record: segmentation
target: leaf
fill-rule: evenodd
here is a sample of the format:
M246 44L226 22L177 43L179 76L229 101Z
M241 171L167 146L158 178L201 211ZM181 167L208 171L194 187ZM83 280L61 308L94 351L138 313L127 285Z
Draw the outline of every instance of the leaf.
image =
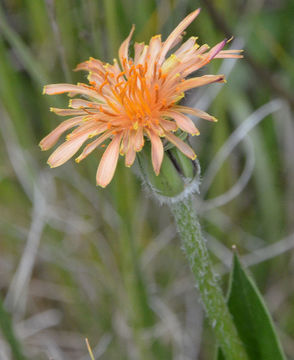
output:
M228 300L228 306L232 316L240 337L244 344L250 360L286 360L282 347L276 333L272 319L259 291L254 282L242 266L236 253L234 256ZM220 349L217 355L217 360L226 360Z

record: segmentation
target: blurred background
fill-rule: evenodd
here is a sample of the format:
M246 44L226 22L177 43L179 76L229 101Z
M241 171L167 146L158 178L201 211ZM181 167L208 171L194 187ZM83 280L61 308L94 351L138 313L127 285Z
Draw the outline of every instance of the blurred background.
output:
M189 0L0 0L0 270L1 318L0 359L47 359L62 360L89 359L85 338L89 340L96 359L165 359L181 360L212 359L214 351L214 338L208 327L168 209L156 203L142 187L134 172L120 163L112 183L105 189L95 188L95 172L101 155L98 150L79 165L71 161L60 168L50 170L46 162L50 152L41 153L37 143L62 120L48 110L50 106L67 107L68 100L65 95L51 97L42 95L42 87L48 83L85 81L85 74L71 72L74 67L91 56L110 62L116 56L119 45L129 32L132 24L136 24L134 41L148 41L153 34L161 33L165 37L190 12L201 6L201 15L187 28L187 36L199 36L199 43L213 45L227 37L235 36L227 48L245 49L243 60L216 60L198 73L225 73L229 83L222 85L216 84L188 93L185 103L208 111L220 119L216 125L197 119L201 134L193 143L202 167L202 193L195 201L216 269L222 275L221 280L226 292L231 259L231 246L236 243L244 263L248 266L260 289L273 316L288 359L294 359L294 153L293 94L294 72L294 2L290 0L273 1Z

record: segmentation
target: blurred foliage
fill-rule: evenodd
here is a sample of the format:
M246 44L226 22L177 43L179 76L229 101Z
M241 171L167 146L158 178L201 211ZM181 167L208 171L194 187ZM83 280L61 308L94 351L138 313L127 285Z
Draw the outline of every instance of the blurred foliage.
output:
M139 0L1 0L0 5L0 225L0 287L6 310L11 314L16 334L28 359L86 359L88 355L84 340L87 336L97 359L211 359L213 338L206 326L198 299L167 209L158 205L143 191L135 173L120 164L112 183L104 190L95 188L95 174L100 154L98 150L78 166L72 161L60 168L50 170L45 163L49 153L41 153L37 144L60 120L49 111L49 106L67 106L66 96L42 97L42 88L46 83L81 81L84 75L72 72L75 65L91 56L110 62L116 55L118 46L127 35L132 24L136 24L135 41L147 41L152 34L162 33L164 38L184 16L197 7L202 7L201 14L187 30L187 35L198 35L200 43L214 44L230 34L244 41L245 58L235 63L225 86L217 84L188 96L187 101L205 100L216 90L220 90L208 110L220 119L218 124L197 121L202 134L194 143L202 166L204 187L206 170L217 152L237 127L258 108L273 99L282 98L282 106L263 120L242 142L236 146L217 174L199 209L217 269L226 273L230 259L230 247L235 243L250 265L279 330L280 337L289 359L294 359L294 290L292 277L294 271L293 236L284 250L284 238L294 231L294 203L293 86L294 82L293 1L243 1ZM238 181L252 149L255 163L249 182L240 194L225 204L207 207L208 201L228 191ZM264 259L253 261L256 250L274 245L278 250ZM11 353L4 334L0 342L0 357ZM204 72L217 73L224 64L216 59Z

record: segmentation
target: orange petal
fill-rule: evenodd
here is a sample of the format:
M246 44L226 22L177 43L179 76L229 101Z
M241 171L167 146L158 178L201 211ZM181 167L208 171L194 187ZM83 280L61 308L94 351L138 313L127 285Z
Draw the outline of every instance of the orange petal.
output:
M233 53L239 53L237 54L244 52L244 51L243 49L239 50L241 49L230 49L228 50L222 50L221 53L231 53L235 54Z
M143 64L145 62L147 55L149 46L147 45L145 45L138 59L137 64L137 65L139 64Z
M158 124L154 123L154 122L149 124L149 129L153 131L156 135L160 137L164 136L164 131L160 125L159 121L158 120Z
M143 128L141 127L139 127L135 135L134 142L134 150L138 152L139 151L143 148L144 144Z
M74 109L79 109L85 107L92 107L90 108L97 106L95 107L99 107L99 105L97 103L88 101L87 100L79 99L71 99L69 102L69 107L73 108Z
M148 51L146 57L147 55L148 61L148 67L146 75L148 76L153 75L154 69L154 65L157 60L161 47L161 35L157 35L153 37L152 37L150 41Z
M240 59L244 57L245 56L238 54L240 55L234 54L222 54L220 53L213 58L217 59L215 58L231 59Z
M178 112L169 110L171 111L166 111L162 114L174 119L175 120L178 127L184 131L189 133L193 135L199 135L199 131L195 126L192 120L188 117Z
M203 54L208 51L210 47L209 46L208 44L204 44L202 45L197 49L196 54L196 55L200 55Z
M125 130L123 133L123 137L121 143L120 149L120 153L121 155L125 155L129 148L129 142L130 134L130 130Z
M213 59L223 48L226 44L227 43L227 39L224 40L216 45L210 50L208 54L209 54L209 60Z
M93 151L101 144L107 139L111 136L111 132L105 132L105 133L95 140L87 145L84 149L83 152L74 160L78 163L86 157Z
M174 70L179 73L178 68L179 68L179 64L181 64L181 60L174 54L173 54L165 60L161 67L163 73L166 74L170 73L169 76L170 76L172 70Z
M133 147L129 147L129 148L126 154L125 161L125 166L130 167L132 166L135 160L136 156L136 152Z
M145 46L145 43L143 42L139 43L135 43L134 46L134 63L137 64L141 54L142 54L142 52Z
M74 71L78 71L82 70L89 71L89 69L90 65L88 60L83 62L79 64L78 64L74 70Z
M86 113L85 112L81 110L70 109L52 108L51 106L50 111L55 113L60 116L78 115L86 115Z
M80 117L75 117L62 122L59 126L58 126L44 138L43 138L39 144L42 150L47 150L51 148L58 140L63 133L69 129L83 122L83 120L84 116L78 116Z
M179 138L173 134L171 133L166 132L165 135L165 137L179 149L185 155L193 160L196 159L196 155L191 147Z
M242 50L222 50L214 57L217 58L243 58L243 55L241 53L244 51Z
M105 80L105 77L101 76L101 74L96 73L98 72L93 72L91 71L87 77L87 78L90 84L91 83L95 83L96 88L100 87Z
M162 142L159 136L156 134L151 130L147 132L147 133L151 141L151 154L153 167L156 175L158 175L160 171L161 166L164 154L164 150Z
M200 13L200 9L198 9L191 13L183 20L180 23L167 38L162 47L158 61L161 65L167 53L170 49L175 40L179 37L182 33L198 15Z
M100 123L94 120L89 119L79 127L74 130L74 131L67 135L67 140L71 140L77 137L82 136L87 133L89 137L90 138L95 136L107 130L107 124L102 122L103 123Z
M177 105L178 106L174 106L174 109L184 113L187 113L203 119L210 121L217 122L217 119L213 116L199 109L196 109L183 106Z
M195 43L197 39L197 37L191 37L185 42L184 42L174 54L177 56L184 53L184 52L188 51L195 46Z
M182 82L177 88L177 89L179 92L183 92L189 89L198 87L206 85L211 83L218 82L225 82L225 80L224 75L206 75L199 77L191 78Z
M48 159L48 163L52 168L57 167L63 164L68 160L79 150L82 145L88 138L88 133L87 133L73 139L67 141L58 147L52 154Z
M112 72L117 75L121 73L122 70L117 60L118 59L113 59L113 64L111 68Z
M122 59L126 59L126 63L128 67L128 53L130 40L132 36L135 29L135 26L133 25L130 32L128 36L123 42L120 47L119 52L119 57L122 67L124 66L123 64L124 60Z
M176 131L178 128L177 124L173 121L168 120L163 118L160 118L160 124L163 129L169 132L170 131Z
M103 97L102 97L95 91L87 88L81 85L63 84L49 84L51 85L46 85L43 90L43 94L52 95L60 94L68 92L74 94L82 94L87 96L92 97L100 101L104 101Z
M97 172L96 177L97 185L102 186L100 187L105 187L109 184L113 177L116 168L119 155L119 151L121 139L122 137L122 133L116 135L108 146L103 155L100 162Z
M87 71L92 71L99 70L105 73L105 68L104 70L103 64L100 60L93 58L88 59L90 60L81 63L77 65L77 67L73 70L76 71L84 70Z
M125 165L128 167L130 167L133 163L135 159L136 155L136 152L134 148L134 144L135 136L136 134L134 130L133 130L128 133L130 133L129 138L127 152L126 150Z

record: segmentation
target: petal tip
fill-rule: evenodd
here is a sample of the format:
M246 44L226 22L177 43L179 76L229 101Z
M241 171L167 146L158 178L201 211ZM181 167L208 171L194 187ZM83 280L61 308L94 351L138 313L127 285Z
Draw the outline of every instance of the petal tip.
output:
M192 136L199 136L200 135L200 131L197 129L194 130L194 131L190 133Z
M145 144L138 146L140 147L136 147L133 149L137 152L139 152L143 149L144 145Z
M55 167L50 163L50 162L48 159L47 163L51 169Z
M42 141L37 145L40 147L41 151L45 151L48 150L42 143Z
M193 12L196 14L197 17L201 11L201 7L200 7L198 8Z

